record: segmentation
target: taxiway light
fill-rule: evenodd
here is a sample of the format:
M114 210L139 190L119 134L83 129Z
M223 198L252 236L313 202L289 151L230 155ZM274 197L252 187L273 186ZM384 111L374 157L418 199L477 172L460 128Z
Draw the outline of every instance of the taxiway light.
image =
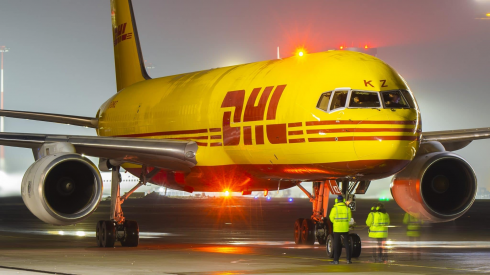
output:
M291 202L293 201L293 198L289 198L288 201Z
M271 197L269 196L266 197L267 200L271 200Z
M368 49L368 46L366 45L363 47L366 49Z
M344 49L344 46L340 46L339 49L342 50Z
M487 13L486 16L489 17L490 17L490 13Z

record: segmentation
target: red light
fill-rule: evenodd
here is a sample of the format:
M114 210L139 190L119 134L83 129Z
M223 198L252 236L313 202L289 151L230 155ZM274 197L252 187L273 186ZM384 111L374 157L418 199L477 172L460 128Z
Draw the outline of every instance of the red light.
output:
M343 50L344 48L344 46L340 46L340 50Z
M368 49L368 46L366 44L364 48L367 49Z

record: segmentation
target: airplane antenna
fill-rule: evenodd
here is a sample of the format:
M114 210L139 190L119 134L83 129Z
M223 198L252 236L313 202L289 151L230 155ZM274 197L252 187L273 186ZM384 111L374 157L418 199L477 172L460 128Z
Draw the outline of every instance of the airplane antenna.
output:
M0 46L1 61L0 80L0 109L3 110L4 108L4 65L3 67L4 59L4 53L9 52L9 48L6 48L6 46ZM0 170L4 170L4 145L0 146ZM0 117L0 132L4 132L4 116Z

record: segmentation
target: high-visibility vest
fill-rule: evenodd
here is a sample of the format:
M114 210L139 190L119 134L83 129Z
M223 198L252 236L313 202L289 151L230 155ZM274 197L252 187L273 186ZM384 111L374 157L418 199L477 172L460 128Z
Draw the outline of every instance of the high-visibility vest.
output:
M420 229L422 222L422 220L418 219L415 217L407 213L406 213L404 217L403 222L405 224L407 224L407 236L410 237L420 237Z
M373 220L370 226L369 233L369 237L374 238L387 238L388 234L388 226L390 223L389 215L387 213L376 212L373 216Z
M336 203L333 207L329 217L331 221L333 224L333 232L340 233L349 232L349 220L350 222L352 216L350 208L348 208L346 204L342 202L338 203Z

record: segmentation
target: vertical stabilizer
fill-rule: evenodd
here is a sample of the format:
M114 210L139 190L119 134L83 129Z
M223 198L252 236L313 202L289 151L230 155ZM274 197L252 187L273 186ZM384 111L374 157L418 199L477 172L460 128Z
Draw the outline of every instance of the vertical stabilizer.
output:
M139 38L134 17L134 14L131 0L111 0L111 8L114 52L117 87L118 92L126 87L138 82L150 79L145 68L140 45Z

